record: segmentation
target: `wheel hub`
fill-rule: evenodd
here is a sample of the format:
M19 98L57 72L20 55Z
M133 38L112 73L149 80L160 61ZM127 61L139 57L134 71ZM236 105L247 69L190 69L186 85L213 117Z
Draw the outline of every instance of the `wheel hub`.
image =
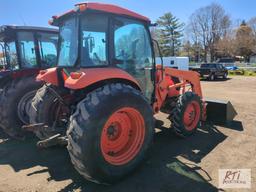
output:
M183 118L183 122L185 127L188 131L190 131L196 128L197 125L199 120L200 120L200 107L198 103L199 102L192 101L192 102L188 104L185 110Z
M136 156L140 149L143 143L145 135L145 129L144 120L141 114L136 109L126 107L119 110L113 113L107 121L102 131L101 138L101 149L103 156L108 163L115 165L120 165L125 164L132 160Z
M107 130L107 134L109 139L112 140L118 139L116 138L119 136L119 132L120 132L117 126L115 125L111 125Z

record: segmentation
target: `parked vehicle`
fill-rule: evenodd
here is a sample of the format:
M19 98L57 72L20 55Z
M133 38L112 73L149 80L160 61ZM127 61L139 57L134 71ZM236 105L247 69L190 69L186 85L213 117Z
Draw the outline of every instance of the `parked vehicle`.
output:
M228 70L237 70L238 68L235 64L235 59L231 58L221 58L217 60L218 65L219 64L221 64Z
M235 71L233 70L238 70L238 67L236 66L226 66L224 67L228 70Z
M214 63L204 63L206 64L201 64L200 68L192 68L193 71L197 71L200 75L202 78L206 78L212 81L219 77L226 79L228 75L228 71L222 64Z
M37 82L35 78L41 68L42 69L56 66L57 52L58 30L48 28L24 26L5 26L0 26L0 61L1 65L0 76L0 88L1 92L0 97L0 125L6 133L13 137L18 138L23 137L24 133L21 128L21 126L29 122L28 111L32 99L38 88L42 86L42 82Z
M182 70L189 70L189 58L187 57L164 57L162 58L164 67L168 67L177 69ZM161 63L161 58L159 57L156 58L156 63Z

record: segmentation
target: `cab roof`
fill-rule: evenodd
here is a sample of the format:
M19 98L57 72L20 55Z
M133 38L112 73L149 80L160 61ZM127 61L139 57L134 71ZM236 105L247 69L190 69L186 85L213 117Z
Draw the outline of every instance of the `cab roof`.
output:
M57 25L56 21L57 21L60 19L69 15L71 15L77 12L95 11L109 13L118 15L123 16L129 17L140 20L145 22L150 23L150 19L146 17L134 12L129 10L115 5L99 3L83 2L85 3L79 3L75 5L76 7L76 8L65 13L61 15L57 16L53 16L51 21L48 22L52 25Z
M45 27L29 26L24 26L8 25L3 25L1 26L0 27L0 33L8 30L19 30L34 31L40 31L49 32L58 33L58 29L49 28Z
M56 33L56 34L58 33L58 29L44 27L28 26L24 26L8 25L3 25L1 26L0 27L0 39L1 41L7 38L12 38L16 31L27 31L34 32L36 31L41 32Z

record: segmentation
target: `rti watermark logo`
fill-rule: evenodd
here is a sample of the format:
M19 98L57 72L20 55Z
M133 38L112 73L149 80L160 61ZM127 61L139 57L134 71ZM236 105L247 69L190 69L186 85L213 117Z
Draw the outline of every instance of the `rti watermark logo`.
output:
M219 169L219 188L251 188L251 169Z

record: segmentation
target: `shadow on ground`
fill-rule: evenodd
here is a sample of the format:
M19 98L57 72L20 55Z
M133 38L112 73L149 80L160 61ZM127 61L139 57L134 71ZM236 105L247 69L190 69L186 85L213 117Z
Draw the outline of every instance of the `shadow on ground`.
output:
M27 141L23 142L14 141L9 139L0 144L0 165L10 165L16 172L39 165L47 168L36 172L32 172L27 175L28 177L45 172L49 172L50 177L48 180L60 181L68 179L72 179L72 183L61 190L63 192L72 191L79 188L83 191L107 191L111 192L132 191L159 191L163 192L176 191L188 191L189 188L193 191L219 191L207 181L212 180L205 170L206 179L196 172L202 168L195 165L181 163L176 156L181 156L189 160L194 164L198 163L212 150L220 143L226 139L226 136L215 127L211 125L205 125L192 137L185 139L178 138L172 133L170 129L163 127L160 120L157 124L157 128L162 130L155 135L154 144L150 154L148 160L144 162L142 166L131 175L124 180L115 185L109 186L98 185L84 180L74 169L70 161L69 156L65 148L59 148L57 147L45 150L39 150L36 146L36 139L31 139Z

